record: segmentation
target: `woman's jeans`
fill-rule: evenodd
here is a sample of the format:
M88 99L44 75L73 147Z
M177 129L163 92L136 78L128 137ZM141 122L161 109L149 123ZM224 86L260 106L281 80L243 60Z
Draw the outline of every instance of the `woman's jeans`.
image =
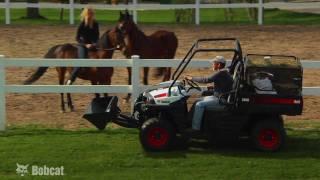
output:
M82 46L84 45L79 45L77 46L78 52L78 58L83 59L87 58L86 57L86 47ZM75 80L77 76L80 69L80 67L74 67L71 73L70 80L73 83Z

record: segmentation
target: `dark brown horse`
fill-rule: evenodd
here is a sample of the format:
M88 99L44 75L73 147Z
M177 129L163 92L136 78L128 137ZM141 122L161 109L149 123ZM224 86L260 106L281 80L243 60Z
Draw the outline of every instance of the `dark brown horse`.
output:
M131 58L132 55L139 55L143 59L173 59L177 50L178 42L176 35L172 32L167 31L163 30L157 31L152 34L148 36L143 33L137 26L134 22L132 17L127 10L124 14L120 11L120 16L117 27L122 32L124 40L125 46L121 49L126 58ZM160 76L163 75L163 81L169 80L171 75L171 68L157 68L156 76ZM143 80L144 84L148 84L148 79L149 67L144 67L144 75ZM129 77L128 79L128 83L131 84L131 68L128 68ZM131 96L129 94L128 98Z
M88 58L93 59L107 59L112 58L115 49L124 45L122 39L122 35L117 28L113 29L105 32L100 38L97 45L97 50L88 52ZM81 68L77 76L79 78L90 81L92 85L111 85L111 78L113 74L113 67L88 67L86 68ZM44 57L47 58L72 59L78 58L78 52L77 45L69 44L60 44L62 45L57 45L49 49L49 50ZM24 84L30 84L36 81L47 71L48 67L40 67L26 80L25 80ZM65 83L65 78L66 72L69 72L69 76L73 69L72 67L56 67L57 73L58 71L59 84L62 85ZM67 104L71 111L75 110L74 109L70 93L67 93ZM61 111L65 112L64 94L61 92ZM97 93L96 96L100 96ZM107 94L104 95L107 96Z

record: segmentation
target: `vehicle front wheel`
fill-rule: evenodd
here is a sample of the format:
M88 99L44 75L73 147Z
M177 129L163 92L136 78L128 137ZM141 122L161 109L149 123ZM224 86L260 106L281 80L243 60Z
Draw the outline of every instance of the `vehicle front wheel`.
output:
M282 119L280 120L269 119L269 120L258 121L253 127L251 131L251 140L254 147L255 148L262 151L271 152L279 150L285 143L286 133L284 128L283 125Z
M169 150L172 146L176 136L175 130L174 129L172 123L169 122L164 120L160 121L159 119L155 118L151 118L144 122L140 130L140 142L145 150L148 151L162 151Z

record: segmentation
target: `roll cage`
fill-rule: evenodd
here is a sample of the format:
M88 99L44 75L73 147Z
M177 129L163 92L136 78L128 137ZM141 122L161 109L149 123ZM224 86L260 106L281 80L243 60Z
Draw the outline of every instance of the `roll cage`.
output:
M235 38L211 38L207 39L198 39L192 46L189 50L185 57L182 60L173 74L171 79L172 81L171 85L169 87L168 94L171 95L171 89L179 78L180 76L189 64L193 58L197 53L204 52L234 52L234 53L231 64L232 65L228 66L229 69L232 75L235 69L235 68L238 63L239 62L243 64L243 58L241 46L239 40ZM200 47L200 43L209 42L217 42L220 41L233 41L234 43L234 48L202 48Z

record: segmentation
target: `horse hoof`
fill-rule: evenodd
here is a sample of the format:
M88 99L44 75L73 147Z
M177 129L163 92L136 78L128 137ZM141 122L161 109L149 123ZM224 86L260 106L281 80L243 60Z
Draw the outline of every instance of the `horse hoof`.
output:
M60 110L60 113L65 113L65 110Z

